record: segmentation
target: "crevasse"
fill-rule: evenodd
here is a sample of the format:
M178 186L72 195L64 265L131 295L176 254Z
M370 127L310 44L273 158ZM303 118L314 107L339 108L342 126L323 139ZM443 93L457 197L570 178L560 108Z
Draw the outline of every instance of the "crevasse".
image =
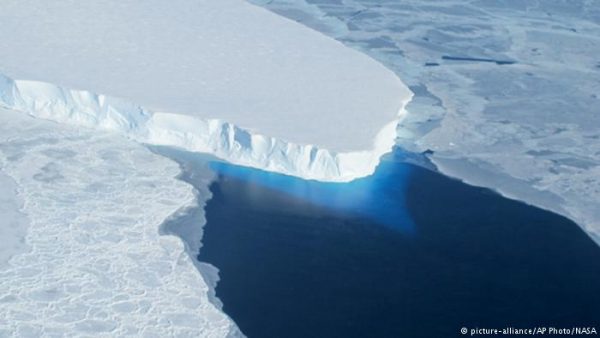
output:
M153 112L137 104L121 99L87 91L70 89L44 82L21 80L15 80L0 74L0 106L27 113L35 117L90 128L119 132L136 141L147 144L175 146L189 151L209 153L221 159L238 165L247 166L308 179L337 182L343 182L370 175L374 172L381 156L391 150L394 144L396 135L396 126L405 113L405 107L412 97L412 94L403 101L397 117L382 128L377 135L370 150L337 153L308 144L298 144L248 131L220 119L203 119L191 116L162 112Z

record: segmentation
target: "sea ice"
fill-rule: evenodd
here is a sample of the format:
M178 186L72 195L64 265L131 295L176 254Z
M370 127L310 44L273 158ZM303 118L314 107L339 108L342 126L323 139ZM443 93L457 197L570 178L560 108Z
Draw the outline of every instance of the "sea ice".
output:
M210 299L212 292L178 237L159 235L159 226L165 219L178 210L204 201L206 194L195 195L191 186L176 179L180 171L177 164L117 134L81 129L32 118L22 113L0 109L0 169L17 183L23 206L22 211L29 221L26 237L28 249L12 256L9 266L0 268L0 336L28 337L51 336L88 336L109 337L130 335L153 337L224 337L241 335L237 327ZM13 206L9 212L17 210L11 194L0 206ZM7 181L1 174L0 180Z
M24 240L28 223L27 218L18 210L21 208L22 202L16 192L17 187L14 181L2 171L2 161L0 161L0 237L2 240L2 245L0 245L0 272L7 266L10 258L15 255L26 250L26 244Z

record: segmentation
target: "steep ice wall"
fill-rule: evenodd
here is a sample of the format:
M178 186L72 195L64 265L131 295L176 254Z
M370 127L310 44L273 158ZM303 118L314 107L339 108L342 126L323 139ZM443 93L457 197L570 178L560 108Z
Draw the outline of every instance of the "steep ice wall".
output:
M0 74L0 106L28 113L33 116L58 122L119 132L134 140L148 144L176 146L191 151L206 152L233 163L311 179L330 181L346 181L371 174L378 163L381 155L390 151L394 143L396 125L404 112L403 108L399 111L397 116L385 125L376 136L370 150L345 152L336 152L313 145L291 143L284 140L250 132L225 121L217 119L204 119L194 116L150 111L138 105L119 99L86 91L66 89L52 84L34 81L13 80ZM410 94L402 104L402 108L410 99ZM330 125L322 128L336 129Z

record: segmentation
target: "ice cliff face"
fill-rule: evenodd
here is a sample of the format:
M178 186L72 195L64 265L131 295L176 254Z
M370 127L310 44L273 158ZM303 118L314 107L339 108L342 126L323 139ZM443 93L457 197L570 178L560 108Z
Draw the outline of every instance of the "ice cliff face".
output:
M410 96L405 97L396 120L392 120L378 133L371 150L344 152L335 152L312 145L294 143L245 130L225 121L217 119L204 119L194 116L150 111L136 104L120 99L86 91L69 89L43 82L16 80L0 75L0 106L24 112L36 117L57 122L97 129L119 132L136 141L148 144L174 146L191 151L209 153L229 162L309 179L343 182L371 174L374 170L383 154L390 151L394 144L396 127L399 120L404 114L404 107L410 100Z

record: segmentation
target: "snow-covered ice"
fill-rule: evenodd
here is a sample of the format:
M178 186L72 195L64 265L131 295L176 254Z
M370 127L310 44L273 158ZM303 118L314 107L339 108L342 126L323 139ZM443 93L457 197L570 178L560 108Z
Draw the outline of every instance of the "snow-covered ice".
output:
M176 179L180 171L177 164L117 134L82 129L33 118L22 113L0 109L0 170L16 182L23 207L22 211L29 221L26 237L27 248L11 258L7 267L0 268L0 337L74 336L221 337L241 335L235 324L210 300L211 291L178 237L159 235L159 226L170 215L180 209L200 203L209 196L199 193L196 197L191 186Z
M481 1L311 0L251 0L274 11L316 29L374 57L396 72L415 94L398 129L398 145L413 152L434 151L429 156L440 171L470 183L495 189L505 195L564 215L574 220L600 243L600 49L600 1L543 1Z
M235 147L252 148L244 158L221 156L235 163L254 166L309 178L346 180L371 173L380 156L393 146L394 128L412 94L395 74L368 56L344 46L339 42L292 21L241 0L199 1L192 0L160 1L115 0L98 2L7 0L2 3L0 39L0 72L14 79L35 80L120 98L155 112L168 112L156 120L193 131L206 125L208 119L215 119L241 131L234 136ZM31 84L29 94L51 99L54 92L41 92ZM277 157L293 158L283 164ZM181 136L170 133L169 141Z
M22 201L17 194L17 186L13 180L2 171L2 162L0 162L0 237L2 240L2 245L0 245L0 271L8 264L8 260L13 256L27 249L24 240L28 223L27 219L24 214L19 211L22 205Z

